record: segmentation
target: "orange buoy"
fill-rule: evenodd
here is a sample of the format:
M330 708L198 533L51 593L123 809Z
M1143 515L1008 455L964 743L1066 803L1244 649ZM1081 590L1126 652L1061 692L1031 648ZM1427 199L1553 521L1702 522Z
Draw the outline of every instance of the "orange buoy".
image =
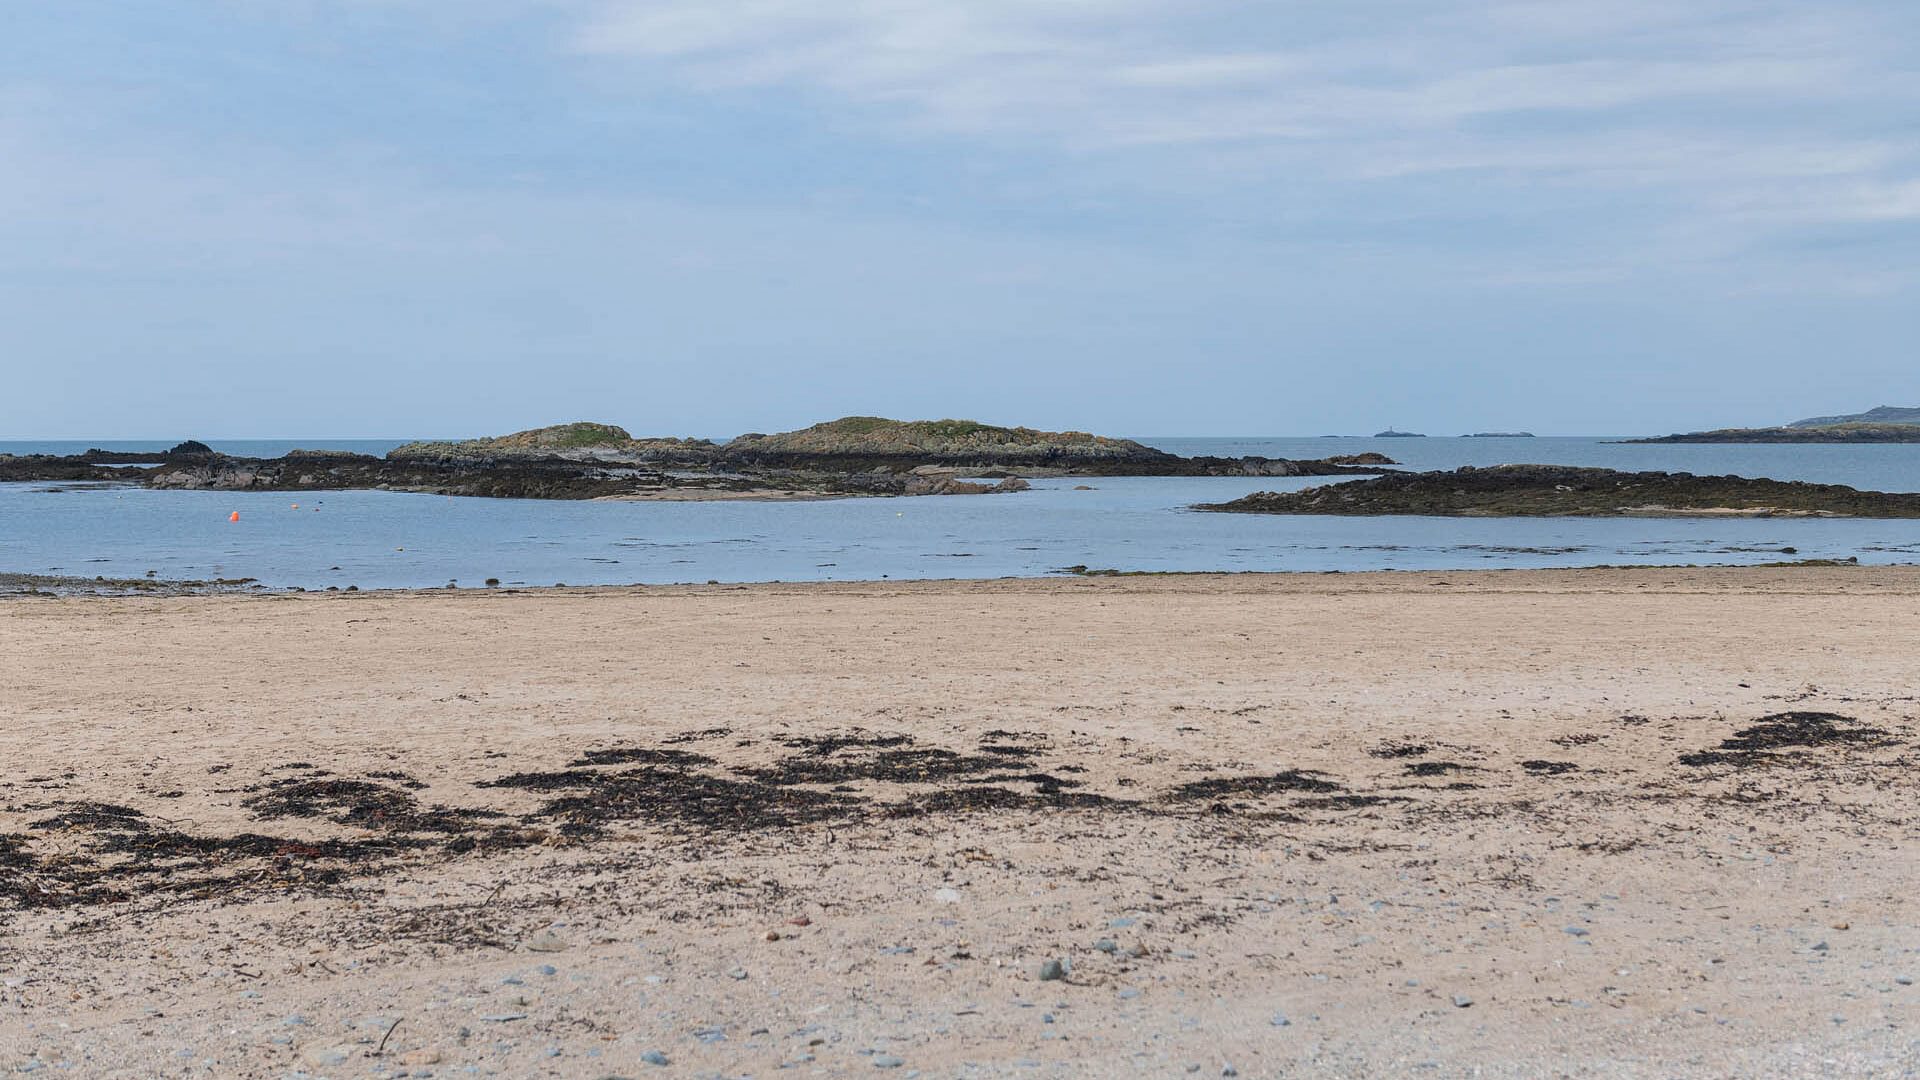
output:
M229 519L230 522L238 522L240 519L240 513L236 510L231 513Z
M294 503L290 505L292 509L296 510L300 509L300 504Z

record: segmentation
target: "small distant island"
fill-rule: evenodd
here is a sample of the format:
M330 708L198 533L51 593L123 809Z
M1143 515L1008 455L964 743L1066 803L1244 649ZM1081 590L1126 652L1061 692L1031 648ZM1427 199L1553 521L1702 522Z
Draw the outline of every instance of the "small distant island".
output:
M1417 433L1401 431L1390 428L1377 433L1372 437L1377 438L1423 438L1428 437L1421 433Z
M1536 438L1532 432L1480 432L1461 436L1465 438Z
M1736 443L1920 443L1920 407L1879 406L1861 413L1808 418L1777 426L1718 429L1623 441L1633 444Z
M341 451L295 450L275 459L229 456L191 439L165 451L137 453L90 450L80 455L0 455L0 481L91 481L166 489L268 491L373 489L467 496L552 499L705 500L1004 493L1026 490L1032 478L1075 476L1232 476L1281 477L1376 474L1395 462L1377 452L1309 460L1177 456L1124 438L991 425L968 420L902 421L856 415L781 434L745 434L730 440L634 436L616 425L579 421L462 442L410 442L380 457Z
M1348 515L1490 516L1815 517L1920 518L1920 494L1863 491L1845 486L1668 472L1625 472L1606 469L1540 465L1508 465L1417 473L1390 473L1376 478L1282 493L1260 492L1226 503L1195 506L1199 510L1234 513Z

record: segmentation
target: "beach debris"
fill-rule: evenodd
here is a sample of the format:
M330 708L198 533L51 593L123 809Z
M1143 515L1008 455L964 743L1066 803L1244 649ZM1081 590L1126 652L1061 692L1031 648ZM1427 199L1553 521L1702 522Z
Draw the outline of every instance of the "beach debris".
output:
M1065 980L1070 972L1070 961L1059 958L1048 958L1039 963L1036 973L1039 981L1058 981Z

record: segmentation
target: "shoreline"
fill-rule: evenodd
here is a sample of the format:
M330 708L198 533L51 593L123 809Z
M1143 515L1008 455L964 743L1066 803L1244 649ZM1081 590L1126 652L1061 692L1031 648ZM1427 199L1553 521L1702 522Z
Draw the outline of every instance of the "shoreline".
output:
M1856 561L1812 558L1746 564L1598 564L1572 567L1420 568L1384 568L1365 570L1330 570L1158 571L1068 567L1042 574L989 577L864 578L685 582L470 586L333 587L267 586L248 578L201 581L113 578L0 572L0 605L12 600L80 599L93 600L155 599L211 596L262 599L480 595L599 594L639 594L662 595L741 590L1008 586L1108 581L1177 581L1333 579L1391 582L1414 576L1449 578L1601 577L1622 574L1692 573L1835 572L1852 574L1907 571L1920 576L1920 562L1863 563Z

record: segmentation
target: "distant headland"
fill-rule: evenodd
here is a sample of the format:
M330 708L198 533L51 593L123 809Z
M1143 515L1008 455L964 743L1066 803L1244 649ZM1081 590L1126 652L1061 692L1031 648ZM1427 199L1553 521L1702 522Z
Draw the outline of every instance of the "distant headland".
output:
M1920 443L1920 407L1879 406L1861 413L1808 418L1777 426L1717 429L1624 441L1637 444L1727 443Z

